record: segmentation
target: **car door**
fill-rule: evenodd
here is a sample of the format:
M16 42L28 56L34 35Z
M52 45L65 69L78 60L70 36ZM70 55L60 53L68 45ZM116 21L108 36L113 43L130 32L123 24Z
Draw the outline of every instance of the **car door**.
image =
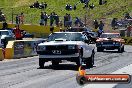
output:
M93 48L92 48L90 44L85 42L86 40L89 41L89 40L85 34L83 34L84 43L83 44L83 48L84 46L83 51L83 57L86 58L91 57Z

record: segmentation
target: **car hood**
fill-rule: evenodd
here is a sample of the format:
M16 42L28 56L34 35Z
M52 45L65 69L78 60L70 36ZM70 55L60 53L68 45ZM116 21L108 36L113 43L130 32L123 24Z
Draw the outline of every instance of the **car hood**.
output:
M100 38L96 40L99 41L109 41L109 40L121 42L122 41L124 41L124 39L120 38Z
M38 44L41 46L42 45L49 45L47 46L54 45L78 45L82 44L82 41L49 41L51 42L46 42Z

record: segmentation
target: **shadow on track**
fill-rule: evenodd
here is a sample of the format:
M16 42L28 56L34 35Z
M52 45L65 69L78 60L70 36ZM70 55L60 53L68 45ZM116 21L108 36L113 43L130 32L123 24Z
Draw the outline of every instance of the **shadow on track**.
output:
M60 70L69 70L78 71L79 67L77 65L71 64L58 64L60 65L52 66L53 65L46 66L43 68L37 68L40 69L47 69ZM95 66L91 67L86 67L86 69L91 69L89 68L97 67Z
M121 52L108 50L106 50L102 52L106 53L121 53ZM124 52L125 52L125 51L124 50ZM122 53L123 53L123 52L122 51Z

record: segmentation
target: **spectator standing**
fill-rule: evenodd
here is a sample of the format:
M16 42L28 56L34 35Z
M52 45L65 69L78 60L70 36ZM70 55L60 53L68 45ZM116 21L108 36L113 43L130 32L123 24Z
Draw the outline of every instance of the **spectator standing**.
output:
M42 1L39 7L41 9L45 9L44 3Z
M78 26L79 21L80 21L78 17L76 17L75 22L74 21L75 26Z
M36 8L39 8L39 2L37 0L34 4L35 9Z
M1 29L6 30L4 29L8 28L8 25L6 21L4 21L3 24L3 28Z
M45 10L47 7L47 3L45 1L44 4Z
M90 0L84 0L85 4L86 9L88 6L88 4Z
M104 32L103 27L104 27L104 23L101 21L100 21L98 33L98 37L100 37L100 35Z
M117 24L117 18L113 18L112 22L111 23L112 29L114 29L115 31Z
M18 14L16 16L16 24L20 24L20 18Z
M19 25L16 25L14 29L13 30L14 35L15 33L16 40L22 40L22 38L23 36L19 27Z
M1 22L2 21L6 21L6 17L3 13L0 17Z
M75 11L77 9L77 5L75 4L73 8Z
M65 8L67 10L71 9L70 8L70 4L67 4Z
M44 25L44 13L42 11L40 17L41 18L40 21L40 25Z
M103 4L103 0L99 0L99 5L102 5Z
M104 24L101 20L99 26L99 30L102 30L103 31Z
M127 37L130 37L131 36L132 26L131 24L128 24L127 31Z
M47 24L48 16L46 12L45 11L43 16L44 20L44 25L47 26Z
M72 18L70 14L68 14L68 26L71 27L72 25Z
M52 12L50 15L49 20L50 18L50 26L53 26L54 20L54 14L56 13Z
M59 17L56 13L54 16L56 26L59 26Z
M126 13L124 18L127 19L132 19L132 18L129 13Z
M20 16L20 21L22 25L24 22L24 16L23 11Z
M97 19L96 21L95 19L93 24L95 29L97 29L99 25Z
M64 27L67 27L68 18L68 14L66 12L66 15L64 17Z

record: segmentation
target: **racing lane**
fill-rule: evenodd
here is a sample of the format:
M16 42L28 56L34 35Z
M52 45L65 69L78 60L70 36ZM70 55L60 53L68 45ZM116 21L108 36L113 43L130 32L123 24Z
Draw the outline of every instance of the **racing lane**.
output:
M76 73L77 73L75 64L71 62L65 62L60 65L56 67L52 67L50 62L46 63L46 67L43 69L38 69L38 56L34 57L20 59L7 61L1 61L0 64L0 88L80 88L83 86L79 86L76 82L76 77L75 79ZM104 52L96 52L95 57L95 64L93 68L87 69L87 72L90 73L102 73L100 74L107 73L111 73L130 64L132 64L132 46L125 46L125 52L123 53L119 53L115 51L113 52L109 51L111 52L106 51Z

